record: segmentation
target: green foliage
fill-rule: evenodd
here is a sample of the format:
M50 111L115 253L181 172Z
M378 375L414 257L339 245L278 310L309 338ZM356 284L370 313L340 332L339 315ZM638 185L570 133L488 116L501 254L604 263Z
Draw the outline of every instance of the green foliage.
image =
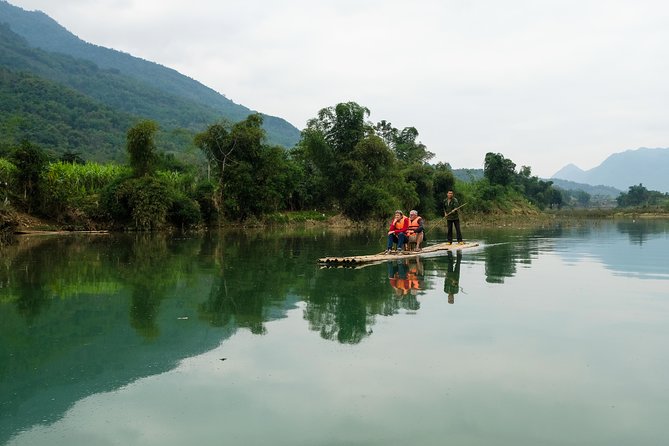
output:
M303 131L300 143L308 161L319 171L319 177L323 180L324 192L340 205L347 196L351 185L351 175L349 163L354 161L353 152L356 146L367 134L371 134L372 130L371 126L366 123L365 119L370 113L368 109L353 102L349 102L326 108L320 110L317 117L308 121L307 128Z
M435 204L438 208L439 213L441 213L443 201L446 199L446 195L449 190L454 190L456 181L449 165L442 163L438 163L435 167L434 177L433 182L434 186L434 194L436 202Z
M172 207L174 199L168 184L155 177L147 176L127 179L112 184L105 192L103 196L103 204L115 222L130 226L136 230L156 230L164 228L167 221L168 210Z
M242 119L252 113L246 108L236 104L195 81L166 68L146 61L139 61L131 56L80 42L89 48L76 58L62 54L67 48L59 46L57 54L31 47L4 23L0 27L0 138L0 144L16 145L24 139L29 139L55 154L74 151L80 152L83 159L102 161L122 160L123 130L138 116L145 116L160 123L166 130L158 135L165 149L180 153L187 149L195 129L199 129L222 114L233 119ZM289 146L295 145L300 132L281 118L266 117L271 141ZM96 53L112 54L113 61L105 58L102 66L85 59ZM47 39L38 46L45 49L54 43ZM41 38L51 30L47 28L35 33ZM121 66L131 73L130 77L118 71ZM190 133L187 138L179 137L175 132ZM26 30L35 25L28 24L19 29ZM78 39L66 38L68 45Z
M307 127L320 132L327 143L337 155L347 159L347 156L370 130L369 125L365 123L365 119L371 112L365 107L361 106L354 102L347 103L340 103L333 107L324 108L319 111L317 118L311 120L307 123Z
M251 217L259 217L266 213L283 209L289 204L291 193L296 188L296 181L291 175L295 170L283 148L263 145L265 136L262 126L262 117L256 114L231 126L224 123L215 124L196 136L195 143L203 152L208 159L217 183L213 202L206 205L205 215L212 215L208 208L221 209L228 218L241 220ZM201 198L197 198L200 203L204 204Z
M562 192L554 188L551 181L545 181L541 180L536 176L531 176L531 168L528 166L522 166L521 171L515 175L515 183L519 191L521 191L530 202L538 207L542 210L548 207L555 207L560 208L563 203L563 196Z
M155 172L155 176L169 186L173 191L186 195L191 195L195 192L196 183L195 176L191 173L185 173L177 171L163 170Z
M216 193L216 185L210 182L206 182L198 185L195 190L193 197L198 204L202 220L207 223L215 222L219 218L218 205L214 198Z
M178 227L185 229L197 226L202 222L202 216L198 202L181 194L175 194L168 212L167 218L169 222Z
M486 154L484 162L484 175L492 185L497 185L506 186L512 184L515 177L515 169L516 165L511 160L507 159L501 154L495 154L490 152Z
M74 164L85 164L85 160L82 158L80 153L73 151L67 150L60 156L60 161L67 163Z
M6 190L14 186L14 185L18 179L18 168L10 161L8 159L0 158L0 186Z
M417 183L408 182L404 174L410 172L430 155L422 144L416 142L417 132L415 128L407 128L400 132L384 120L375 126L365 121L370 110L351 101L320 110L317 117L309 121L298 146L296 160L303 175L309 174L309 179L303 178L297 185L310 184L311 192L301 187L299 196L320 197L320 203L331 203L340 208L349 216L355 219L382 217L398 206L408 207L418 205L421 199L416 191ZM425 180L420 184L426 192L431 186L430 180ZM401 169L411 163L412 168ZM426 198L428 204L434 199ZM398 152L403 158L398 161Z
M419 215L431 215L438 214L438 204L439 199L435 193L435 168L426 164L414 164L408 166L402 172L407 182L411 185L415 192L417 197L417 201L411 202L407 208L420 210Z
M230 167L224 189L224 212L229 218L244 219L251 217L261 217L265 214L287 208L286 198L293 187L290 176L290 171L285 151L278 147L264 147L253 160L239 161Z
M630 186L627 193L620 193L616 200L619 207L631 207L654 206L667 206L669 203L669 194L664 194L658 191L650 191L642 184Z
M61 85L24 73L15 73L2 67L0 71L0 145L14 146L26 139L52 152L79 151L86 154L86 158L102 160L118 159L123 138L123 129L127 127L131 120L130 116L113 110Z
M135 176L142 176L152 173L155 167L157 160L157 150L155 142L155 135L158 129L158 125L155 121L146 120L138 123L128 130L126 148L130 158L130 164Z
M23 198L28 207L28 211L32 210L32 206L39 200L40 189L39 188L39 180L48 160L46 153L40 147L25 141L12 153L12 160L17 169L17 178L19 185L23 192Z
M393 209L398 207L398 200L391 195L388 191L381 187L366 183L360 183L353 187L348 197L344 200L343 207L344 212L353 219L380 218L389 214L389 209Z
M99 164L95 163L79 164L73 164L62 162L48 164L41 178L42 202L41 208L43 213L60 220L69 212L78 210L84 212L91 217L100 217L101 211L98 207L97 200L100 193L111 184L119 179L127 176L130 172L127 167L114 164Z
M422 164L434 157L434 153L428 151L425 145L417 141L419 133L415 127L407 127L401 130L394 128L390 122L383 120L374 126L374 131L378 136L382 138L389 148L391 148L400 162L411 164Z

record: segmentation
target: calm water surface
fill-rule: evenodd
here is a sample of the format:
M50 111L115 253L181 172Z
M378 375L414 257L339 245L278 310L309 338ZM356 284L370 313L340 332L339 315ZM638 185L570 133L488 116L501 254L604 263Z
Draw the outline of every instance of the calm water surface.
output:
M0 444L15 445L445 445L664 445L669 440L669 221L590 222L567 228L466 230L465 238L479 240L481 247L457 254L414 261L394 261L358 269L319 269L314 260L325 255L378 252L382 247L378 234L333 235L323 231L174 238L159 236L31 237L0 251ZM435 229L431 243L444 239Z

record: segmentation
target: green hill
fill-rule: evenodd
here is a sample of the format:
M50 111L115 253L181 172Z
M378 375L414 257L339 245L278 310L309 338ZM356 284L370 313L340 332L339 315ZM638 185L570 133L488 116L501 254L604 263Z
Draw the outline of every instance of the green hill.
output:
M0 36L3 48L0 63L6 68L25 71L65 85L122 112L157 120L167 131L179 127L198 131L210 124L223 118L233 122L243 119L252 111L192 79L164 66L134 57L128 54L84 42L42 12L29 12L0 0L0 23L7 23ZM281 118L264 115L264 125L270 143L292 147L299 138L299 130Z
M109 108L75 91L44 79L24 73L17 73L0 67L0 146L15 146L25 139L35 143L52 152L73 151L82 151L87 147L86 158L93 160L120 160L124 157L125 132L132 122L132 117Z

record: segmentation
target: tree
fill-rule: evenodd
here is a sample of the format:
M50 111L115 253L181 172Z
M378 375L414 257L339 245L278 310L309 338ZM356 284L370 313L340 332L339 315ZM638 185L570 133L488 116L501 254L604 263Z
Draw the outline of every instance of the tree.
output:
M576 198L578 204L584 207L586 207L590 204L591 196L591 195L586 192L582 190L577 190L575 194L575 198Z
M127 143L126 147L130 157L130 164L136 177L147 175L153 172L157 158L155 139L155 135L158 130L158 125L155 121L145 120L140 122L128 130L127 135Z
M262 115L254 114L231 126L224 123L215 124L195 137L195 143L207 157L216 179L215 206L224 209L229 216L242 219L252 215L258 216L267 211L277 209L280 204L284 202L283 197L289 195L285 190L285 176L288 169L286 156L281 148L264 146L265 133L262 127Z
M28 212L32 211L32 204L37 202L39 198L39 179L41 174L45 168L48 160L46 153L40 147L25 141L12 153L12 160L17 169L17 178L20 186L23 190L23 199L27 201L28 207Z
M509 186L514 181L515 175L515 169L516 165L509 159L507 159L500 153L495 154L490 152L486 154L484 164L484 175L489 181L491 185Z
M415 127L406 127L401 132L397 132L393 147L399 160L408 163L425 163L434 157L434 153L428 151L425 145L416 141L419 134Z
M307 127L302 133L300 144L306 156L319 171L320 176L325 180L325 188L331 198L340 204L345 200L351 184L350 162L354 161L353 151L357 145L365 136L374 133L371 125L364 120L370 113L368 109L353 102L347 102L320 110L317 117L308 121Z
M317 120L310 120L307 125L309 129L313 124L322 131L328 144L341 156L346 156L353 150L359 141L363 139L365 135L370 133L371 129L369 125L365 122L365 118L369 116L370 112L368 108L361 106L354 102L340 103L334 107L330 107L323 109L319 112Z
M196 135L194 139L195 145L200 148L205 155L209 163L209 167L214 169L214 174L217 178L218 185L222 188L224 183L226 167L237 160L256 156L266 133L262 129L262 117L259 113L248 116L245 120L230 126L227 122L222 122L211 125L203 132Z
M437 202L435 205L438 206L446 197L447 192L455 187L455 178L452 172L450 165L446 163L439 163L435 166L434 179L434 195ZM441 208L436 210L441 211Z
M650 191L640 183L639 185L630 186L627 193L621 193L616 199L618 206L622 207L635 206L640 206L648 203L651 195Z

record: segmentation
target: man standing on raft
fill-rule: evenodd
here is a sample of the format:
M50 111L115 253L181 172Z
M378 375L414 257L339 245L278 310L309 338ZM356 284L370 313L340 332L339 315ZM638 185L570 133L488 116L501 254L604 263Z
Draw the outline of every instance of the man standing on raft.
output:
M397 210L395 213L394 218L390 225L388 233L388 239L386 251L383 254L390 254L394 243L397 243L397 253L402 253L404 244L406 239L406 235L409 225L409 218L403 215L402 210Z
M444 203L444 216L447 220L447 238L448 244L451 244L453 240L453 226L455 226L457 240L458 244L463 244L458 211L461 206L460 205L452 190L447 191L447 197Z

